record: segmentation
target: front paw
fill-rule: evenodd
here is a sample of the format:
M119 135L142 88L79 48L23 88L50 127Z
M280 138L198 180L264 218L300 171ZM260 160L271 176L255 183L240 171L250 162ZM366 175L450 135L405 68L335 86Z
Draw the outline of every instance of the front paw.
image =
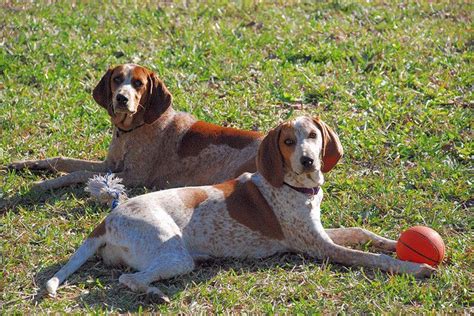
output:
M51 189L53 189L48 185L47 181L40 181L42 180L33 182L33 184L31 188L32 191L37 192L42 192L47 191Z
M374 243L374 247L377 248L383 252L388 253L395 253L396 251L396 247L397 241L391 240L385 240L387 241L382 241L378 243Z
M26 165L27 161L19 161L17 162L16 162L9 164L4 168L7 170L20 170L26 168Z
M416 278L426 278L430 276L436 272L437 270L431 266L427 264L417 264L416 263L417 267L415 267L412 273Z
M8 170L19 170L26 169L35 170L39 170L46 169L46 165L45 167L41 162L42 161L34 161L26 160L24 161L18 161L10 164L6 166L7 171Z
M149 287L146 293L147 294L147 298L150 302L160 304L169 304L170 302L170 300L168 296L167 296L161 291L158 288L154 287Z

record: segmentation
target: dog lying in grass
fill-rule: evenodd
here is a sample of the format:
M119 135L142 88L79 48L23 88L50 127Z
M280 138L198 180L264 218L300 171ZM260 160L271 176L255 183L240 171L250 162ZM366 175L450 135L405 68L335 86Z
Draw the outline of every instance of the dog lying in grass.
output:
M252 172L256 171L255 156L259 145L263 137L260 133L219 126L196 120L192 115L175 111L172 107L172 96L163 82L150 70L140 66L131 64L124 64L108 70L93 91L94 100L108 111L114 126L113 136L105 162L58 157L49 159L20 161L11 164L6 168L18 170L26 169L68 173L64 176L39 182L35 185L36 189L47 190L85 182L94 175L112 172L122 179L125 185L131 187L143 186L159 189L193 185L215 184L235 177L246 171Z
M303 253L321 260L328 260L342 264L375 268L395 273L408 273L420 277L428 276L435 270L427 265L397 260L388 255L365 252L344 247L369 242L383 251L394 251L396 242L379 236L361 228L323 229L320 218L320 206L323 196L324 173L330 171L342 156L342 147L335 132L318 118L299 117L270 131L259 147L257 158L257 173L245 173L235 179L215 185L171 189L139 196L131 199L115 208L93 231L71 258L47 283L47 291L53 295L61 283L98 250L105 263L113 265L125 265L132 268L137 272L122 274L118 281L133 290L158 296L162 300L169 300L152 282L169 278L192 271L197 260L226 257L247 258L262 258L281 252L294 252Z

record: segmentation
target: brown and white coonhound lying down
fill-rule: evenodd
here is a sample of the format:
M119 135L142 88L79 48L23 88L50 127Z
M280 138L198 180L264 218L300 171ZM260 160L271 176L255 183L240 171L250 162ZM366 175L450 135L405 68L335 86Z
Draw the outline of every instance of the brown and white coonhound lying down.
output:
M342 155L342 147L337 136L328 126L318 119L302 117L281 125L268 133L259 148L256 174L245 173L236 179L215 185L171 189L138 196L118 206L94 230L65 265L47 282L46 289L53 295L62 282L98 251L107 264L124 264L137 272L122 274L118 281L133 290L157 295L166 300L158 288L149 285L153 282L193 271L197 260L226 257L247 258L263 258L279 252L294 252L303 253L319 259L326 259L346 265L363 266L398 273L408 273L417 276L428 276L435 270L427 265L398 260L388 255L365 252L344 247L371 242L375 247L388 251L395 251L396 241L387 239L360 228L349 228L323 229L320 218L320 206L323 196L324 172L331 170Z
M46 180L35 185L38 189L52 189L79 183L84 183L95 174L112 172L122 179L126 186L139 186L154 187L159 189L193 185L215 184L234 177L245 171L256 171L255 158L258 147L263 137L260 133L219 126L196 120L192 115L175 111L172 107L172 96L162 81L151 71L135 64L124 64L108 70L93 91L93 98L101 106L107 109L114 127L113 136L105 161L92 161L59 157L50 159L21 161L10 164L7 169L18 169L47 170L55 172L63 172L68 174L54 179Z

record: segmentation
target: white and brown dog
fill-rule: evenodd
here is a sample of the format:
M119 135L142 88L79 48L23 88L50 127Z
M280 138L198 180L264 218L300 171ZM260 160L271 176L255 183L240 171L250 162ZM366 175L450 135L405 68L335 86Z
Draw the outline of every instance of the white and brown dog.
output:
M123 64L108 70L93 91L93 98L101 106L107 109L114 127L113 137L105 161L95 161L61 157L47 159L19 161L11 164L6 168L19 170L25 168L33 170L44 170L67 173L60 177L39 182L34 188L46 190L87 182L93 175L112 172L122 179L127 187L143 186L160 189L184 186L214 184L236 177L244 172L256 172L255 157L260 143L263 138L261 133L220 126L197 120L190 114L175 111L172 106L172 96L163 82L154 72L138 65L130 64Z
M320 218L320 206L323 195L321 188L324 181L323 173L330 171L342 156L342 148L337 135L322 120L300 117L270 131L259 147L256 174L245 173L236 179L213 186L190 187L173 189L138 196L118 206L89 236L64 267L47 282L47 291L53 295L60 284L98 250L107 264L125 264L139 272L120 275L119 281L133 290L165 296L149 283L189 272L194 268L196 260L221 257L260 258L281 252L297 252L343 264L370 267L396 273L408 273L420 277L429 275L435 270L427 265L397 260L388 255L365 252L344 247L368 242L385 251L394 251L396 242L359 228L323 229Z

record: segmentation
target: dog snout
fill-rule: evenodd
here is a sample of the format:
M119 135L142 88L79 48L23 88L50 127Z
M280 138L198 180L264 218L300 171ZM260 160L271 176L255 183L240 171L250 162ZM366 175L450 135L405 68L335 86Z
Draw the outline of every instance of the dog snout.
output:
M301 163L305 169L309 169L313 167L314 159L311 158L307 156L302 156L300 160Z
M124 106L126 106L128 101L128 100L129 99L122 94L118 94L116 97L116 101L117 101L119 105Z

